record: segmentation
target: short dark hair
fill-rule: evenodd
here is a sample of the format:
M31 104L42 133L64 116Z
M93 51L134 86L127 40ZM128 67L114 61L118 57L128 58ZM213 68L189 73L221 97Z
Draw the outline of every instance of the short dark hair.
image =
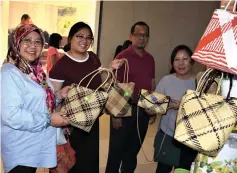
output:
M60 40L62 40L62 36L61 35L57 33L54 33L50 35L49 42L49 46L52 46L59 49Z
M73 36L80 30L85 28L89 30L90 33L92 38L93 38L93 33L91 27L87 24L83 22L78 22L74 24L71 28L69 32L68 38L68 42L70 45L70 42Z
M133 34L136 26L138 25L142 26L146 26L148 30L148 34L150 34L150 30L148 24L146 24L146 23L142 21L139 21L135 23L131 28L130 33Z
M31 17L27 14L23 14L21 18L21 22L23 20L29 19Z
M183 50L187 52L187 53L190 57L190 59L193 53L192 51L188 46L184 45L179 45L175 47L171 54L171 65L172 67L170 71L170 74L175 73L175 69L174 69L173 65L176 55L178 52L178 51ZM193 58L192 60L191 58L191 64L195 63L194 62Z

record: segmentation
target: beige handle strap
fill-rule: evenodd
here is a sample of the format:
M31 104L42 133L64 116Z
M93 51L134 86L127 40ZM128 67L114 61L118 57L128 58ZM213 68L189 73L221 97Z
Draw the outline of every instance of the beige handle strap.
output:
M98 73L105 72L107 72L107 77L104 81L95 91L96 92L102 87L106 84L109 79L110 76L109 73L108 69L103 68L103 70ZM110 89L106 89L108 90ZM91 80L92 80L92 79L91 78ZM112 85L112 84L111 83L111 85ZM107 92L108 92L109 91L107 91Z
M201 90L204 86L209 77L209 74L215 69L208 68L210 69L207 69L203 75L201 77L198 83L196 90L197 92L201 92ZM216 92L216 96L219 92L221 87L221 83L223 79L223 73L221 73L221 79L219 80Z
M224 10L227 11L227 10L230 5L232 1L232 0L229 0L229 1L226 6ZM231 11L235 12L237 1L237 0L233 0L234 1L233 10Z
M125 66L124 75L123 83L128 83L128 77L129 71L129 67L127 59L120 59L122 60L121 63L124 63ZM115 75L116 80L117 78L118 68L117 70L116 68Z
M99 72L97 71L101 70L101 68L99 68L95 70L88 74L83 78L81 80L78 85L79 87L83 81L90 76L95 73L98 74L95 72Z
M196 91L199 92L201 91L201 89L205 83L206 79L213 70L213 69L210 68L206 70L199 80L196 88Z
M104 69L102 70L103 69L98 69L98 70L91 78L86 86L87 89L88 87L91 82L95 77L96 76L101 73L105 71Z
M91 78L86 87L87 88L96 75L100 74L102 72L107 72L107 76L106 80L94 91L98 91L98 89L99 89L108 81L109 77L109 73L107 69L103 68L98 68L98 69L93 71L84 77L79 83L77 87L78 88L79 88L82 82L83 81L87 78L93 74L94 74Z
M112 71L108 69L104 68L103 71L100 72L102 72L106 71L107 73L107 77L103 83L98 87L96 91L100 88L104 86L109 80L111 77L111 80L109 86L106 91L108 93L112 85L116 80Z
M220 92L222 80L223 80L223 77L224 75L222 71L221 75L221 79L219 80L218 87L216 91L216 95Z
M116 82L116 79L114 75L113 71L112 71L108 69L107 70L109 74L109 76L107 77L111 78L111 83L110 81L109 87L108 87L106 92L108 93L112 85L112 84Z

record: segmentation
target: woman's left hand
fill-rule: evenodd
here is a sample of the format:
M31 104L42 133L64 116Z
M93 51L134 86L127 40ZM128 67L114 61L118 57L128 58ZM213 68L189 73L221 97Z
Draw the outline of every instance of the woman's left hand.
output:
M60 90L56 92L56 97L59 99L63 99L67 97L68 93L71 88L71 86L67 86L65 87Z
M177 110L179 109L180 101L181 100L177 100L171 99L169 106L169 108Z

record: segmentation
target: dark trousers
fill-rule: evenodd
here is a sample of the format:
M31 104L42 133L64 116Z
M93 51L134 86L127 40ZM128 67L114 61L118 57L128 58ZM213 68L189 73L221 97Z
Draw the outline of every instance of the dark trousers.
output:
M181 144L181 148L180 159L179 168L184 168L182 169L190 170L191 168L192 162L194 162L197 156L198 152L195 150L193 150L193 149L186 146L180 143Z
M170 173L173 167L174 166L166 165L168 164L158 163L157 170L156 168L156 173Z
M36 169L38 168L36 168L25 166L23 166L19 165L15 167L8 173L36 173Z
M122 119L122 125L123 126L118 129L113 128L112 125L111 119L110 122L110 134L109 151L107 165L106 169L106 173L118 173L119 171L120 165L122 162L121 169L121 173L133 173L136 168L137 162L137 155L141 147L141 145L138 137L137 128L137 106L133 104L132 109L132 117L127 117ZM148 127L149 121L149 117L147 113L142 109L140 107L139 114L139 128L141 139L143 143Z
M179 166L177 166L177 168L181 168L184 169L189 170L191 169L192 161L193 163L195 159L198 153L198 152L178 142L177 141L177 146L182 149L181 150L180 157ZM156 168L156 173L170 173L173 167L174 166L166 165L168 164L158 163L157 170Z
M76 162L72 169L68 172L71 173L99 173L99 119L97 119L90 132L88 133L84 131L77 128L74 128L70 136L69 137L70 143L72 147L76 153Z

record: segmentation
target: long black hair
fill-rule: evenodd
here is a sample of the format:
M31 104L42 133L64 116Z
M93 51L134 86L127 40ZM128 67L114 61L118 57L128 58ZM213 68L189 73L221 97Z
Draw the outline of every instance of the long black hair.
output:
M193 53L192 51L188 46L184 45L179 45L175 47L171 54L171 65L172 67L170 71L170 74L175 73L175 69L174 69L173 65L176 55L178 52L178 51L183 50L187 52L190 57L191 57ZM192 65L194 62L194 61L192 58L191 61Z
M93 33L91 27L87 24L83 22L78 22L74 24L71 28L69 32L68 39L68 43L70 44L72 37L80 30L85 28L89 30L91 37L94 38L93 35Z

